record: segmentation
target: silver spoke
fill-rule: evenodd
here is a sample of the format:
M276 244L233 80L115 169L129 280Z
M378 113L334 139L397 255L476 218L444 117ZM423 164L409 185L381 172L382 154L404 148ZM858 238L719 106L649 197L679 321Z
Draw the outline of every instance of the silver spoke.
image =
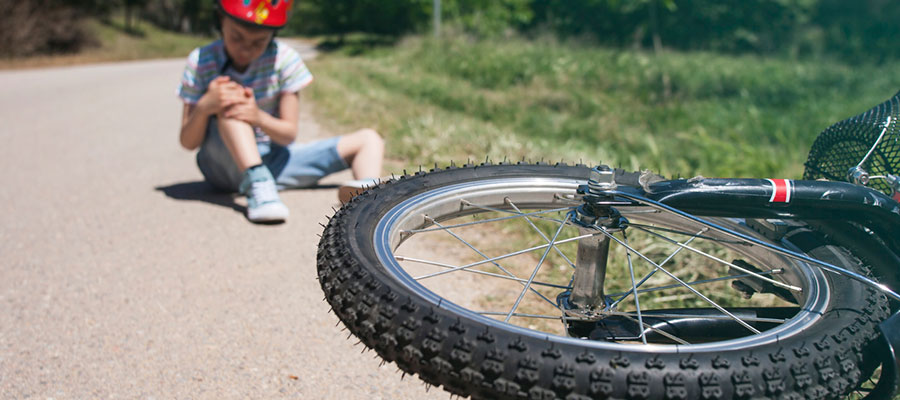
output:
M448 269L454 269L459 271L472 273L494 277L500 279L522 282L526 282L525 279L478 270L470 268L461 269L458 266L449 264L403 256L395 256L396 261L404 261L436 266ZM567 290L572 288L569 286L553 284L540 281L536 281L532 283L535 285Z
M484 220L458 224L446 226L446 227L416 229L406 230L401 230L400 233L404 234L419 233L443 230L443 229L452 228L463 227L500 221L508 220L522 217L522 215L512 215L513 216L502 217ZM528 216L545 214L570 210L573 207L564 207L555 209L545 210L528 213L523 215Z
M654 327L641 321L636 321L629 316L623 315L625 318L638 323L642 326L656 332L661 335L679 343L683 345L690 345L690 343L673 335L661 330ZM641 335L644 340L644 344L647 344L646 341L644 329L641 330Z
M540 315L536 314L515 313L511 316L515 317L530 318L538 319L563 320L567 319L566 317L562 316ZM505 312L482 311L478 311L477 314L489 316L505 316L509 314Z
M681 243L652 231L641 227L636 227L636 228L681 247L689 250L695 253L713 260L742 272L749 274L761 280L771 283L776 286L789 290L797 292L802 292L801 288L783 283L763 276L758 273L736 265L702 251Z
M544 262L551 249L556 243L557 238L572 216L572 212L567 214L565 220L560 225L551 241L547 246L540 260L531 275L523 290L519 295L515 303L505 319L504 322L508 322L511 317L515 312L524 297L524 296Z
M653 269L644 277L641 280L636 286L639 288L648 280L659 270ZM610 308L613 308L635 291L630 290L613 302L610 306ZM663 266L671 260L671 259L684 249L680 247L677 249L664 260L660 264L660 266ZM699 232L684 243L688 244L696 238L702 233L709 229L705 228ZM640 290L638 293L642 293Z
M439 227L446 228L443 230L461 242L474 251L486 260L489 260L490 258L467 241L462 238L448 228L443 227L439 222L426 215L425 218L431 221L431 222ZM557 304L544 296L544 295L532 288L528 287L532 292L555 307L557 307ZM495 261L489 261L495 266L512 278L518 278L513 274Z
M555 218L548 217L540 215L533 215L532 216L533 212L527 214L517 210L515 211L493 207L486 206L473 203L464 199L460 202L471 207L481 209L487 211L491 211L500 213L511 214L526 217L531 217L543 220L550 221L558 223L562 223L562 220ZM569 207L559 211L568 211L575 207Z
M429 278L460 270L465 269L484 264L494 261L507 258L537 250L544 249L550 246L549 244L545 245L536 246L499 256L486 260L476 262L453 268L453 269L438 272L413 278L416 280L420 280ZM601 234L597 233L595 234L583 235L555 242L556 245L576 241L580 239Z
M639 325L643 327L644 325L640 307L639 298L640 294L637 292L637 288L635 282L634 270L630 251L626 250L626 257L629 270L632 288L632 292L635 292L634 298L637 314ZM645 332L642 328L641 330L641 338L643 343L647 344ZM627 245L628 241L627 236L623 230L622 234L625 242Z
M900 301L900 295L884 284L876 282L861 274L822 261L760 240L742 233L727 229L661 203L636 195L620 191L612 191L608 193L630 199L660 210L666 211L702 225L708 226L721 233L749 242L753 245L761 247L778 254L797 260L817 265L834 274L855 280L881 292L894 299Z
M526 216L522 218L524 218L529 224L543 239L549 243L550 239ZM568 263L570 267L575 268L574 263L557 247L555 246L553 247L560 256ZM517 213L522 214L521 210L508 198L505 198L504 201L512 207Z
M688 285L675 275L663 268L642 254L633 249L628 245L617 238L616 238L603 227L595 225L596 228L600 229L603 234L630 250L649 263L660 270L667 275L705 301L717 309L724 314L729 316L743 326L755 334L759 334L760 332L716 303L689 285Z
M652 225L640 224L628 222L624 225L631 227L649 229L657 230L672 233L696 237L716 242L733 244L744 245L750 245L745 242L736 240L730 240L697 234L692 234L688 232L672 229L670 229ZM707 232L710 228L705 226L702 232Z
M692 286L696 285L721 281L738 279L747 277L751 277L754 275L746 274L740 274L736 275L731 275L723 277L713 278L688 282L687 284ZM680 284L672 284L670 285L660 286L638 290L638 293L646 293L663 290L682 287ZM783 270L778 269L767 271L762 273L763 275L780 274ZM624 293L618 293L610 294L610 296L617 296L631 293L631 291ZM613 304L619 304L617 302Z

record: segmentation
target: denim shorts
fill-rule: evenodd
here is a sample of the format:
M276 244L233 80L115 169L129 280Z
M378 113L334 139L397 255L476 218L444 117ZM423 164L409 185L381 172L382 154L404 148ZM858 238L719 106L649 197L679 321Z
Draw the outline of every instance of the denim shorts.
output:
M268 167L275 178L279 189L308 187L314 185L324 176L347 169L348 165L339 155L337 150L338 136L308 143L293 143L287 146L282 146L272 142L261 142L257 144L263 163ZM209 120L206 136L196 158L198 166L206 181L218 189L228 191L237 191L243 177L226 146L219 134L215 117Z

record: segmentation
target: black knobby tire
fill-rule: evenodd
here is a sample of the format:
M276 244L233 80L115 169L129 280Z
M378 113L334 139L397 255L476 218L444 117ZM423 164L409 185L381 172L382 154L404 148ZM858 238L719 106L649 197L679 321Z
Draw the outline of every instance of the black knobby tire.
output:
M667 346L642 349L638 346L624 346L618 351L595 347L594 342L529 332L517 327L490 323L414 286L384 265L373 244L376 227L388 212L412 196L459 183L510 177L535 177L586 180L590 170L585 166L503 164L450 168L401 177L369 190L340 209L327 225L318 248L318 275L327 300L346 328L387 361L396 362L401 369L450 392L475 398L582 399L649 399L838 398L857 387L878 365L870 352L878 323L890 313L884 296L863 285L828 274L821 274L829 289L823 312L813 315L801 331L746 346L730 345L720 348L693 351L691 347ZM813 257L858 272L865 268L845 250L825 243L819 235L799 223L782 233L784 242ZM619 172L619 184L639 186L638 175Z

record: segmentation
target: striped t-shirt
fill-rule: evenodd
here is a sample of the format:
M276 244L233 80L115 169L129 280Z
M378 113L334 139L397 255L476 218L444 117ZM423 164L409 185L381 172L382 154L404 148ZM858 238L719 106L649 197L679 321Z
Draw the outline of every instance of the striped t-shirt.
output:
M280 94L297 92L312 82L313 77L297 52L289 46L274 39L263 54L249 65L245 72L239 73L226 63L227 59L222 40L218 40L203 47L197 48L190 53L177 94L186 104L196 104L207 90L211 81L219 75L227 75L234 81L253 89L258 107L271 115L278 117ZM262 142L271 141L258 127L256 133L257 141Z

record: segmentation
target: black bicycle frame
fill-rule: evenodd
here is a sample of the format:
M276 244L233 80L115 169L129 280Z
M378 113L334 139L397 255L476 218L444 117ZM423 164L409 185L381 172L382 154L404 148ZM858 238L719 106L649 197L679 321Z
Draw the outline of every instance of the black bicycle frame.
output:
M687 180L662 181L646 186L644 196L650 199L690 214L702 216L789 219L847 222L853 222L874 232L886 246L884 251L892 252L895 261L900 254L900 204L892 198L872 189L848 183L827 181L803 181L756 179L717 179L696 178ZM875 388L866 399L888 398L900 391L900 311L880 324L883 368L882 377ZM884 267L898 269L900 265L890 265Z
M900 253L900 204L885 194L865 187L843 182L821 181L745 179L695 178L687 180L674 180L658 182L645 187L645 197L691 214L703 216L846 221L854 222L871 230L881 237L892 251Z

